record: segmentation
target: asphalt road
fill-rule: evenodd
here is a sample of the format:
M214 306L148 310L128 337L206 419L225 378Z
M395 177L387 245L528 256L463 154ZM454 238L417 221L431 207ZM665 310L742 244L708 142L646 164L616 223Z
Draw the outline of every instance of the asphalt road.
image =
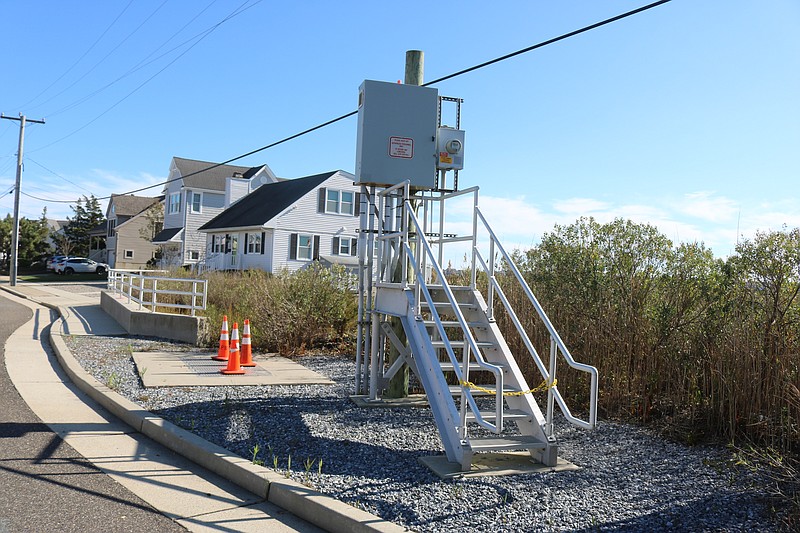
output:
M161 514L88 462L36 417L20 397L10 380L5 366L5 350L0 367L0 533L35 532L135 532L148 531L171 532L186 531L183 527ZM4 346L10 334L32 317L31 310L0 295L0 347ZM50 311L41 310L39 320L45 323L51 323Z

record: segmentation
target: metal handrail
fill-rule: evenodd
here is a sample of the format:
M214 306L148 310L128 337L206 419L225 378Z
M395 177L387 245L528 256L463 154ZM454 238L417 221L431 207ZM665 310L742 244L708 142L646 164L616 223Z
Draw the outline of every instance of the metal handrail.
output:
M471 391L464 383L468 377L468 351L463 357L463 369L459 368L459 362L456 357L424 278L424 274L417 263L415 254L407 242L402 242L405 253L415 273L415 288L423 293L430 308L432 316L447 353L452 363L462 389L462 397L469 405L478 424L496 433L501 433L503 425L503 377L501 368L486 361L480 351L449 284L431 247L424 235L420 223L411 207L410 202L406 200L405 207L412 225L417 228L417 243L423 250L425 255L431 259L431 265L441 282L441 287L464 334L464 350L468 349L474 354L476 364L494 374L496 383L495 398L495 424L489 423L482 417ZM465 428L465 406L463 401L461 407L461 427Z
M190 310L191 316L195 316L197 310L205 310L207 306L207 280L148 275L144 273L157 271L134 271L115 269L110 269L107 284L108 289L122 295L127 296L128 303L134 302L139 304L139 309L149 306L151 311L155 312L158 307ZM167 282L191 283L191 290L158 289L158 281ZM158 295L175 295L191 297L191 304L182 304L160 301ZM149 300L145 295L150 295Z
M568 365L577 370L588 373L591 375L589 415L588 420L583 420L572 415L563 398L555 385L548 388L548 403L547 426L552 432L552 400L556 401L565 417L571 424L587 429L593 429L597 424L598 370L593 366L576 362L515 264L498 239L478 207L475 206L475 220L480 220L490 236L490 245L498 250L547 329L551 339L551 367L549 372L545 367L495 276L492 267L487 266L476 245L473 249L473 277L476 270L476 257L490 282L489 287L498 293L499 297L543 377L551 386L555 379L555 356L560 351ZM493 309L493 299L491 295L487 304L489 309Z

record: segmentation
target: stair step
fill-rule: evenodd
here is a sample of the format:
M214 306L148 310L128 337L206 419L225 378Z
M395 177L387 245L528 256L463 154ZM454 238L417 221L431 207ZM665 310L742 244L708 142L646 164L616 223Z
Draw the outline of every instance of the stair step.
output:
M476 341L477 347L487 349L492 348L496 348L497 346L495 343L487 341ZM460 349L464 347L463 341L459 340L460 341L450 341L451 347ZM432 341L431 343L434 348L445 348L445 342L438 340L436 341Z
M503 412L504 419L512 420L529 418L531 415L522 410L508 409ZM485 420L492 420L496 418L496 413L493 411L480 411L481 417ZM468 421L476 419L475 414L469 410L465 416Z
M464 309L479 309L478 303L468 302L457 302L459 308ZM435 307L438 309L451 309L452 307L449 301L444 302L433 302ZM422 307L429 307L427 300L423 299L420 303Z
M454 366L452 362L446 361L441 361L440 365L443 371L454 371ZM469 370L472 371L489 371L482 367L475 362L469 362ZM496 366L504 367L505 365L501 363L495 363L490 363ZM458 366L461 367L461 365Z
M472 292L472 288L469 286L455 286L451 285L450 287L451 291L455 292L460 291L467 291ZM442 290L444 285L439 284L427 284L427 287L431 290Z
M444 328L459 328L461 324L457 321L442 320L441 322ZM467 322L467 325L472 328L487 328L488 324L484 322ZM426 327L436 327L436 322L432 320L424 320L423 322Z
M514 450L531 449L546 449L546 443L539 440L534 437L521 435L523 436L506 436L490 438L470 439L469 442L470 447L473 452L486 451Z

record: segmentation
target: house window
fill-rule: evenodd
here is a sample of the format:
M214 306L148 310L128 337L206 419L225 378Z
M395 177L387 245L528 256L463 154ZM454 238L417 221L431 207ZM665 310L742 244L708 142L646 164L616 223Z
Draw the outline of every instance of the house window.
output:
M113 237L115 234L116 219L110 219L108 220L107 229L107 237Z
M212 235L212 253L224 253L225 249L225 236L221 235Z
M289 252L289 258L293 260L301 260L306 261L319 259L320 240L320 236L293 233L290 235Z
M256 233L254 234L249 234L247 237L247 254L260 254L262 251L262 245L261 234Z
M134 257L134 250L124 250L124 258L127 259L133 259Z
M354 193L351 191L344 191L328 189L326 195L325 212L328 213L344 214L353 216L354 212Z
M296 258L300 260L312 260L313 244L313 236L309 235L298 235L297 244L297 249Z
M190 260L196 261L199 260L200 253L196 250L192 250L189 252L189 256Z
M181 194L179 191L178 193L174 193L170 195L169 200L168 213L171 214L180 212Z
M201 209L202 193L192 193L191 202L191 213L200 213Z
M356 255L357 245L357 239L353 238L345 237L334 237L333 253L337 255L345 255L352 256Z

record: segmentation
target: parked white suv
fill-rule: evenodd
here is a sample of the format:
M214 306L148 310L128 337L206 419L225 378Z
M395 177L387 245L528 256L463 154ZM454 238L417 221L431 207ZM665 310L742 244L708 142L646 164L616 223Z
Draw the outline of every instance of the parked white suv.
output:
M71 257L63 259L56 264L55 269L56 274L70 275L74 273L95 273L99 275L103 275L106 274L109 268L107 264L103 263L99 263L87 258L79 257Z

